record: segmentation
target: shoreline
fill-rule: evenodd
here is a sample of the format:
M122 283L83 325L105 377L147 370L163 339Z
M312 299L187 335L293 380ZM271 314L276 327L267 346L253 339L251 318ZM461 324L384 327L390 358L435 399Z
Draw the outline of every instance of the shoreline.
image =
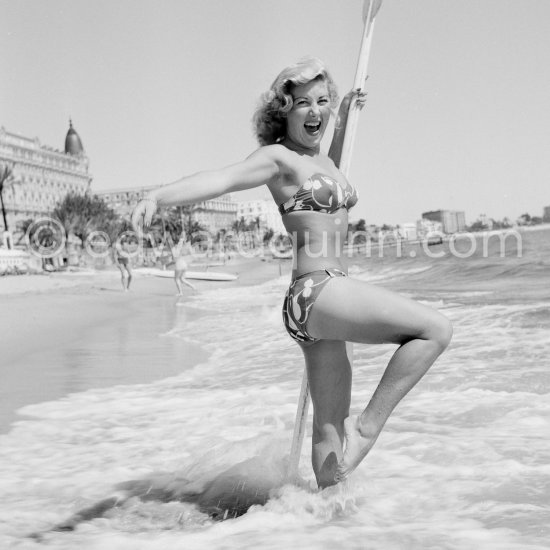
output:
M54 292L32 292L0 297L1 307L18 313L9 319L6 315L0 322L2 345L0 372L3 382L0 392L0 434L9 432L15 422L26 419L18 411L27 405L60 399L72 393L119 385L141 384L172 376L205 360L208 354L198 346L173 339L164 355L168 361L155 361L155 352L160 359L164 344L160 336L172 328L175 308L171 300L156 293L151 297L119 291L108 287L94 287L81 284L58 289ZM145 342L146 338L151 338L150 346ZM147 354L147 346L154 352Z
M357 252L361 253L362 249L373 250L377 250L387 248L395 248L406 245L411 245L432 246L442 244L451 241L472 236L475 238L488 238L499 235L504 235L515 232L520 233L526 232L541 231L550 229L550 223L545 223L532 226L517 226L506 228L476 231L466 231L449 234L441 234L441 242L431 242L425 239L408 239L404 238L389 240L382 240L382 244L376 240L370 240L365 243L350 246L346 244L343 249L343 253L347 255L351 249L352 254Z
M118 270L93 271L85 270L41 275L20 275L0 279L0 307L9 314L0 317L0 373L3 383L0 389L0 434L9 432L16 422L26 419L16 411L27 405L60 399L69 394L98 388L148 383L173 376L206 360L208 353L196 344L168 335L174 327L192 323L201 312L192 308L192 291L186 292L183 298L176 298L174 279L136 275L129 292L122 292ZM280 276L278 265L255 258L215 267L221 271L239 272L239 279L229 282L193 281L198 290L232 286L252 286ZM190 297L189 308L175 306Z

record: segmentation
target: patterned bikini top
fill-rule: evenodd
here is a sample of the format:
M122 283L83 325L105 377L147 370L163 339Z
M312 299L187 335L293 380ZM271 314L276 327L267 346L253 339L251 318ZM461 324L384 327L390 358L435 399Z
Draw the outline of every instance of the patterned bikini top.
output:
M324 213L333 213L343 207L348 210L356 204L358 199L358 193L350 184L344 187L336 180L329 176L321 174L314 174L305 182L291 198L279 206L279 211L282 215L296 211L314 211Z

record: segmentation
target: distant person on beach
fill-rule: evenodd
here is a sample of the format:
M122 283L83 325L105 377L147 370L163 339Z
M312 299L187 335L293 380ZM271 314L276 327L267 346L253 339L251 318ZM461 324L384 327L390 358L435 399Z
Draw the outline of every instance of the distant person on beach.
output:
M113 254L114 260L121 274L121 283L124 291L129 291L132 278L132 274L130 260L130 247L128 242L125 240L120 243L117 242L113 248Z
M196 287L189 282L185 277L188 266L188 261L190 261L192 252L190 244L185 239L185 234L183 234L183 243L179 249L179 250L174 247L172 250L172 254L175 261L174 266L174 279L178 292L177 296L183 296L183 286L184 284L196 291Z
M348 227L348 211L358 200L357 192L339 169L349 108L354 97L364 104L364 95L352 90L344 97L338 112L333 139L328 155L320 151L321 140L338 101L335 85L324 65L317 58L307 58L282 70L262 99L253 119L260 147L245 160L221 169L200 172L154 190L136 206L131 220L137 230L149 225L157 208L196 203L228 193L266 185L277 205L289 235L293 235L294 261L292 279L284 301L283 318L287 331L303 350L314 410L312 444L312 462L318 485L323 488L345 479L368 454L394 408L422 377L451 341L452 327L448 319L430 307L363 281L348 277L341 258ZM393 344L398 346L367 406L358 417L349 417L352 372L346 349L346 341L370 344ZM374 189L368 200L377 201Z

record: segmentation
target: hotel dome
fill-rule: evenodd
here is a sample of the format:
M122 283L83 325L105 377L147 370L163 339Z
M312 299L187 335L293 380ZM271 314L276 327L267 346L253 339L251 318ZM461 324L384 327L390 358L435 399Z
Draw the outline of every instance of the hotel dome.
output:
M70 120L70 127L67 133L65 140L65 153L72 155L84 155L84 150L81 139L78 134L74 129L72 124L72 120Z

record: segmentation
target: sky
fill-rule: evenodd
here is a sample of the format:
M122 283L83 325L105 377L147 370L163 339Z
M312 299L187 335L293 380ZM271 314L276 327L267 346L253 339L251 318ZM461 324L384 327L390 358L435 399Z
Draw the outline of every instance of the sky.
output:
M257 148L250 121L258 99L282 68L307 54L321 58L334 76L341 96L352 87L362 32L362 0L0 0L0 126L11 132L39 138L40 143L62 149L70 117L89 157L93 191L165 184L184 175L237 163ZM366 89L368 98L359 122L349 179L360 192L360 201L350 214L353 221L362 218L375 224L415 222L425 211L441 209L464 210L469 224L483 214L496 219L516 218L525 212L541 217L543 206L550 205L550 0L385 0L376 18ZM237 200L268 197L264 187L234 195ZM331 136L322 145L327 151Z

